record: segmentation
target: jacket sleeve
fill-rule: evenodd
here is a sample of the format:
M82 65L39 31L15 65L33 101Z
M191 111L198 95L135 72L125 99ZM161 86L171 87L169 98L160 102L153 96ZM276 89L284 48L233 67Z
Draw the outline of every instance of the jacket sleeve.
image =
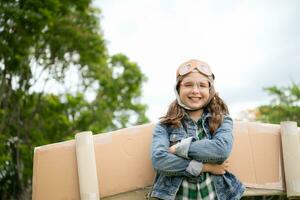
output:
M203 166L202 162L196 161L197 160L186 159L173 154L169 152L169 147L170 143L168 134L165 125L158 124L155 128L153 134L151 150L151 154L152 164L155 170L159 172L168 176L179 176L196 177L200 175Z
M225 116L223 121L221 125L217 130L213 138L211 139L205 139L193 141L189 138L187 138L183 141L178 144L176 148L176 152L175 154L184 158L190 158L196 160L200 162L215 163L221 163L225 161L229 156L232 148L233 140L232 129L233 125L232 120L229 116Z

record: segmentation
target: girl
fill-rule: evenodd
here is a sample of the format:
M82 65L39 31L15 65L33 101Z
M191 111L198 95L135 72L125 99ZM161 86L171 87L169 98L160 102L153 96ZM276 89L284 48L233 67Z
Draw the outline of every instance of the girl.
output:
M167 113L156 126L153 133L152 150L152 164L157 173L150 195L153 199L175 200L190 200L194 199L213 200L233 200L240 199L245 189L239 180L232 174L227 171L228 163L227 159L231 151L233 142L232 127L232 120L228 115L228 110L226 105L214 90L214 75L211 70L209 65L205 62L193 59L181 64L177 70L175 89L176 99L169 107Z

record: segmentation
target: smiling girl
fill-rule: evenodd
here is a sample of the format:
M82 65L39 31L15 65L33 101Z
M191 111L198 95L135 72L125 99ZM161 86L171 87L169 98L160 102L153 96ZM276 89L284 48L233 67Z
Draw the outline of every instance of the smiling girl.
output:
M229 163L227 159L231 151L233 142L232 127L232 120L229 116L227 106L215 91L214 84L214 76L209 65L205 62L193 59L181 64L177 70L176 75L175 93L176 99L169 107L167 113L156 126L153 133L152 148L152 164L157 173L155 179L150 195L154 199L175 200L216 200L235 200L240 199L245 189L241 183L234 175L227 171Z

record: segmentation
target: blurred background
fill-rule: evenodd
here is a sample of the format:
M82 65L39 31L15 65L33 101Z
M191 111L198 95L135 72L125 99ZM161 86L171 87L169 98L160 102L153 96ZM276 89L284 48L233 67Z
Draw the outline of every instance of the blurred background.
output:
M75 133L86 130L101 133L139 124L158 121L165 113L169 104L175 99L173 89L175 82L175 73L179 64L191 58L203 60L210 64L216 77L216 89L228 105L232 116L236 120L276 123L286 120L300 121L300 36L300 2L296 0L280 0L250 1L190 0L186 1L172 0L128 0L124 1L110 0L82 0L76 1L46 0L0 0L0 164L0 199L31 199L32 160L34 147L56 142L72 139Z
M119 1L106 0L93 2L96 6L102 8L102 16L101 21L108 48L111 53L123 52L139 64L143 72L147 75L148 79L143 88L143 100L148 106L147 115L153 122L166 112L167 105L176 97L172 92L175 82L175 72L179 64L191 58L202 59L210 64L215 75L217 90L227 103L234 118L240 118L239 113L243 110L250 109L269 102L268 94L262 88L275 85L283 86L299 81L300 68L299 64L300 58L299 54L300 44L300 16L298 12L300 5L299 1L282 1L278 0L254 1L181 1L177 0L171 1L141 1L137 0Z

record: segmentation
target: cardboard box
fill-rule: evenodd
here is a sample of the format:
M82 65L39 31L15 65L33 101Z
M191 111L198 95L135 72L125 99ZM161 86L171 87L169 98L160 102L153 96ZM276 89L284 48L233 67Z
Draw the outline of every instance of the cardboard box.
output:
M124 129L112 132L94 135L94 144L100 195L101 198L109 196L139 189L151 185L155 174L152 167L150 157L150 149L152 133L155 124L148 124ZM235 139L233 149L230 158L230 171L236 175L247 187L269 189L284 189L284 177L282 167L282 159L280 133L280 125L240 122L234 122L234 135ZM34 152L33 185L32 200L79 200L80 196L76 162L75 145L75 140L69 141L37 147Z
M150 157L150 151L151 135L154 125L148 124L140 126L124 129L108 133L94 135L94 144L98 179L99 185L100 197L108 196L137 189L151 184L154 176L154 172L152 168ZM33 189L32 200L80 200L79 187L75 149L75 140L69 141L47 145L35 148L34 155L33 180Z
M246 187L269 189L275 189L284 190L284 185L283 168L281 146L280 129L280 125L258 123L256 122L234 122L234 137L235 139L233 149L230 158L230 169L235 175L239 177Z

